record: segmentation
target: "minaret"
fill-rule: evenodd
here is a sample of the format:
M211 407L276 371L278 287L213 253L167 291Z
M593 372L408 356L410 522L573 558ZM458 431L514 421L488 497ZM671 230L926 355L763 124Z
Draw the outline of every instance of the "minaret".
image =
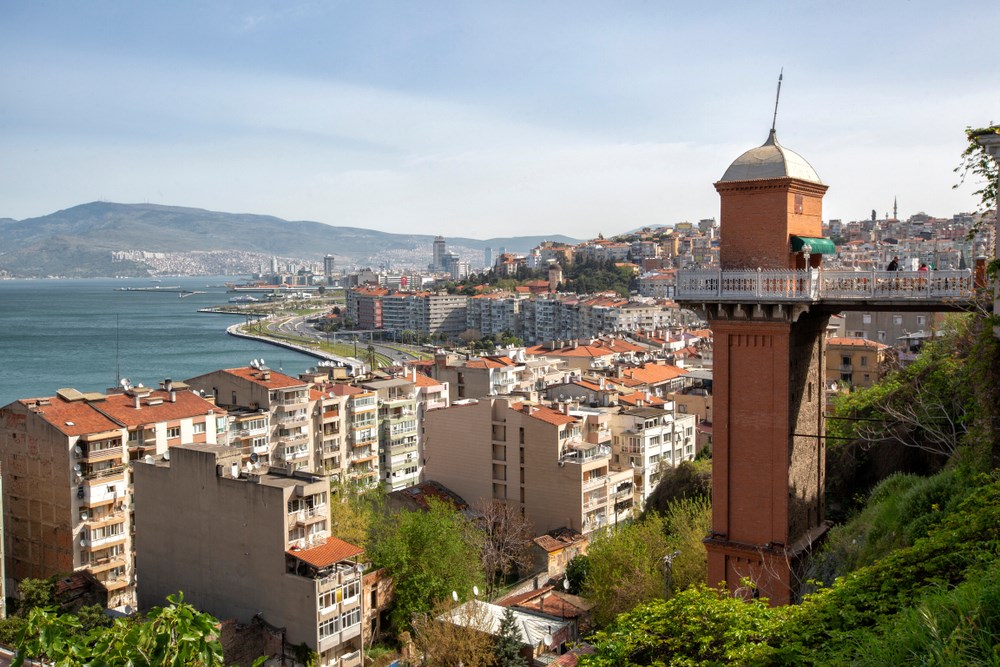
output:
M893 217L894 220L898 220L898 198L894 196Z
M824 431L824 333L830 315L793 304L755 299L750 292L746 303L718 303L708 306L708 320L714 336L715 412L713 452L713 514L711 535L706 539L709 586L725 581L732 591L769 598L772 604L786 604L797 599L800 559L825 530L823 498L825 468ZM773 126L764 144L739 156L715 185L721 199L720 258L722 271L746 272L746 280L806 280L804 268L819 268L823 254L834 251L832 242L822 238L822 198L827 189L806 159L779 144Z

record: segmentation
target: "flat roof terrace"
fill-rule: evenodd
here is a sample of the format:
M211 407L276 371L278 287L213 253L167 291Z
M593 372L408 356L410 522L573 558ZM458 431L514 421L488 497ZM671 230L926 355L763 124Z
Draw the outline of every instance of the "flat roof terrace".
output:
M878 271L826 270L821 268L804 270L702 270L678 271L674 301L690 305L723 303L776 304L815 304L831 310L936 311L960 311L972 309L978 289L986 285L978 285L971 270Z

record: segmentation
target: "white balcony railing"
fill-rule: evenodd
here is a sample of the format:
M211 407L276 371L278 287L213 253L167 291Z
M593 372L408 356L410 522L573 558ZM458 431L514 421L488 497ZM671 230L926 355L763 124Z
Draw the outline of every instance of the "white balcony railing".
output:
M809 270L695 270L677 272L676 300L721 300L814 301L824 299L882 299L916 301L954 300L970 300L974 296L975 286L972 272L967 270L903 271L854 271L813 269Z

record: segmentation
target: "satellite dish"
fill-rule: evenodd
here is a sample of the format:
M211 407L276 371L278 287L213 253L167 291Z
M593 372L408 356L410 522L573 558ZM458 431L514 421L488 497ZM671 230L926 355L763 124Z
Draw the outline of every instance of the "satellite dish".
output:
M87 545L87 539L82 537L80 541L80 546L82 547L86 547Z
M77 445L77 446L74 447L74 452L77 457L81 456L83 452L81 447Z
M76 473L80 473L82 469L81 465L79 464L75 464L74 466L74 470Z
M137 388L144 388L144 385L140 382L139 384L138 382Z
M473 588L473 590L474 596L478 597L479 595L479 591L478 586L474 585Z
M554 638L551 633L546 633L543 638L543 641L546 647L546 648L550 648L553 644Z
M265 365L265 361L263 358L259 358L258 362L259 366L263 368Z
M80 517L82 521L87 521L89 518L89 513L85 511L81 512Z
M145 455L143 459L144 463L149 464L153 464L154 460L152 456L150 455Z
M128 378L122 378L120 381L120 385L124 388L126 389L129 387L130 381Z
M255 453L251 453L249 457L250 462L253 463L257 463L259 460L259 455Z
M170 456L169 451L165 451L163 454L163 457L162 457L164 461L168 461L170 460Z
M252 359L249 365L250 365L251 368L257 369L258 367L256 359Z
M563 588L567 591L569 591L571 586L569 581L568 576L564 578L563 583Z

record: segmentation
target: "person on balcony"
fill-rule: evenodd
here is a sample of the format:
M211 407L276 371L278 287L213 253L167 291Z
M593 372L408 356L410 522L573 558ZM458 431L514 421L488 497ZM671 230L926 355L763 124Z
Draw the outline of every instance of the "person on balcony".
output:
M918 270L919 271L927 271L929 270L927 264L922 262Z
M899 263L898 256L894 256L887 266L886 271L899 271Z

